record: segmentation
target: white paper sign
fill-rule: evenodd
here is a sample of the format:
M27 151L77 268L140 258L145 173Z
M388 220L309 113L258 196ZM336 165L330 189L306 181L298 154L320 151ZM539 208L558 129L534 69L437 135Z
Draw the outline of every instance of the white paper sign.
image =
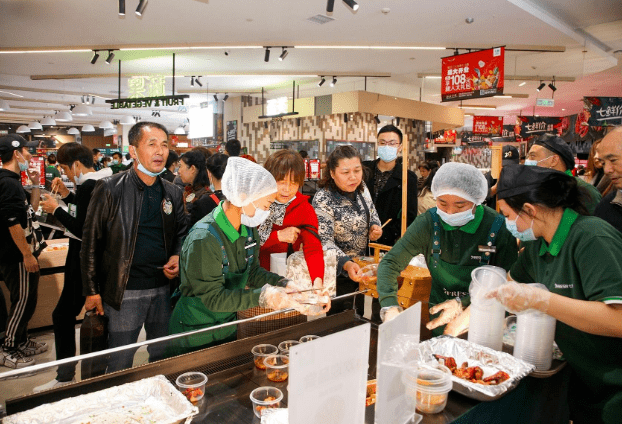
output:
M363 424L365 420L365 403L370 341L370 324L365 324L292 347L290 351L288 398L289 418L291 424Z
M400 334L406 334L414 336L418 339L420 335L421 305L420 302L407 309L392 320L379 326L377 360L377 397L375 409L375 423L382 424L403 424L411 421L415 413L415 405L406 398L404 386L401 380L401 368L384 364L383 360L395 337Z

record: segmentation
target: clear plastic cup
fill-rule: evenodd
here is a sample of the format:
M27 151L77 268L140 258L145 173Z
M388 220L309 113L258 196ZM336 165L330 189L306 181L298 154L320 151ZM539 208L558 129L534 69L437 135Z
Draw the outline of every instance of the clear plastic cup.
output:
M299 340L300 343L304 343L312 341L317 339L321 337L314 335L305 335L307 336L302 336Z
M290 350L292 346L296 346L296 345L300 344L300 342L296 340L287 340L280 343L279 343L278 347L279 351Z
M253 347L251 351L254 356L254 364L258 369L265 370L264 360L267 356L272 355L278 354L279 350L276 346L268 344L261 344Z
M468 338L469 342L488 347L500 351L502 350L503 342L503 330L505 322L505 307L495 299L486 299L485 296L488 292L500 286L506 282L506 272L501 268L487 265L474 269L471 274L472 280L469 289L471 300L470 316Z
M264 359L264 364L266 368L266 374L269 381L276 382L285 382L288 378L288 374L289 360L288 356L284 355L270 355Z
M254 390L250 393L250 398L253 404L253 410L256 416L260 418L263 410L267 408L279 408L281 400L283 399L283 393L278 389L274 387L264 386L265 387L260 387Z
M553 347L556 325L556 319L543 313L536 311L527 311L517 315L517 324L514 349L514 356L534 365L538 371L545 371L550 369L552 363Z
M422 364L410 363L402 374L402 381L406 388L406 395L410 397L415 404L417 410L426 414L434 414L442 412L446 406L449 392L452 390L452 375L450 370L445 366L438 364Z
M204 397L206 381L207 383L208 378L205 374L198 372L188 372L179 376L176 380L176 385L179 387L181 392L186 396L188 400L194 403L199 401Z

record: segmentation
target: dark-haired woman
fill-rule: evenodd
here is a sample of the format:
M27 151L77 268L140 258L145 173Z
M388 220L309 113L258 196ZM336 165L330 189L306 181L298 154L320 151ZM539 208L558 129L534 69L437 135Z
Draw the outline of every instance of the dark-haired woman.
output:
M360 278L360 267L351 258L366 254L368 242L376 240L382 236L381 224L369 192L363 180L363 165L359 154L352 146L340 146L329 155L324 177L320 183L321 189L315 194L312 204L317 214L319 225L319 233L324 247L334 250L338 259L337 276L343 276L337 279L337 296L357 291ZM341 301L333 302L331 314L352 308L354 302L351 297ZM362 316L364 304L362 296L358 296L356 303L357 312Z
M428 172L428 175L419 191L418 196L418 211L417 216L436 206L436 201L432 193L431 188L432 181L436 172L436 168Z
M186 212L189 216L188 228L191 228L194 224L213 210L221 200L209 189L210 181L207 173L205 156L202 152L193 150L184 154L180 159L179 175L183 183L187 184L184 190L184 196Z
M216 153L207 159L206 163L207 171L210 183L210 188L212 191L218 198L221 201L226 199L222 192L221 187L221 181L225 172L229 156L221 153Z
M524 243L525 249L510 270L508 283L488 295L496 298L511 312L521 312L528 309L539 310L557 319L555 340L568 362L573 372L569 390L569 406L573 423L619 423L622 416L622 234L601 219L589 216L582 201L585 197L574 178L558 171L537 167L512 165L504 167L500 177L498 195L500 208L506 219L507 228ZM542 283L549 290L533 287L528 283Z
M292 244L294 251L300 250L301 244L311 279L315 286L321 286L324 278L324 264L322 244L316 236L318 229L318 221L317 216L309 201L309 197L299 192L299 188L304 184L305 172L304 161L298 152L287 150L279 150L268 158L264 166L273 176L277 183L277 194L275 202L270 206L270 215L258 229L261 240L260 265L270 271L270 254L288 252L288 244Z

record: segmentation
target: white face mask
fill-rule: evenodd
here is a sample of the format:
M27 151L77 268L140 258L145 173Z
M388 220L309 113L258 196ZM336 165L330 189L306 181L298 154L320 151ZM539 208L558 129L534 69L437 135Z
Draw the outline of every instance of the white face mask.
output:
M265 210L259 208L251 202L255 208L255 214L251 217L250 217L244 213L244 209L242 207L241 223L247 227L257 227L263 223L268 217L271 211Z
M78 176L74 167L75 163L72 166L72 171L74 175L74 182L78 185L82 184L85 180L85 177L83 173L81 171L79 175Z
M462 212L451 214L449 214L443 211L439 208L437 208L437 212L440 217L444 222L453 227L460 227L466 224L474 219L473 209L469 209Z

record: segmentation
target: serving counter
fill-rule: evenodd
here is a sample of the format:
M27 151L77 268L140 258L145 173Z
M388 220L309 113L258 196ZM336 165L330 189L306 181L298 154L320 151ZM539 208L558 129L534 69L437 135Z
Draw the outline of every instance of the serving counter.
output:
M265 371L255 369L251 350L255 345L265 343L276 345L285 340L298 339L306 334L324 336L363 324L368 322L356 316L352 310L342 313L240 340L207 349L87 380L42 393L27 395L7 401L7 413L12 414L44 404L161 374L174 384L178 375L190 371L200 371L208 376L204 399L198 402L199 413L192 421L199 423L258 423L259 419L255 417L249 395L254 388L267 385L279 388L285 394L281 407L286 407L288 400L287 387L289 382L275 383L266 380ZM434 415L424 415L422 423L442 424L451 422L462 423L568 423L565 402L566 374L562 372L548 379L525 378L516 389L500 399L492 402L479 402L451 392L446 409L442 413ZM376 379L376 355L378 334L377 329L372 325L370 344L368 379ZM366 408L366 424L374 423L374 405Z

